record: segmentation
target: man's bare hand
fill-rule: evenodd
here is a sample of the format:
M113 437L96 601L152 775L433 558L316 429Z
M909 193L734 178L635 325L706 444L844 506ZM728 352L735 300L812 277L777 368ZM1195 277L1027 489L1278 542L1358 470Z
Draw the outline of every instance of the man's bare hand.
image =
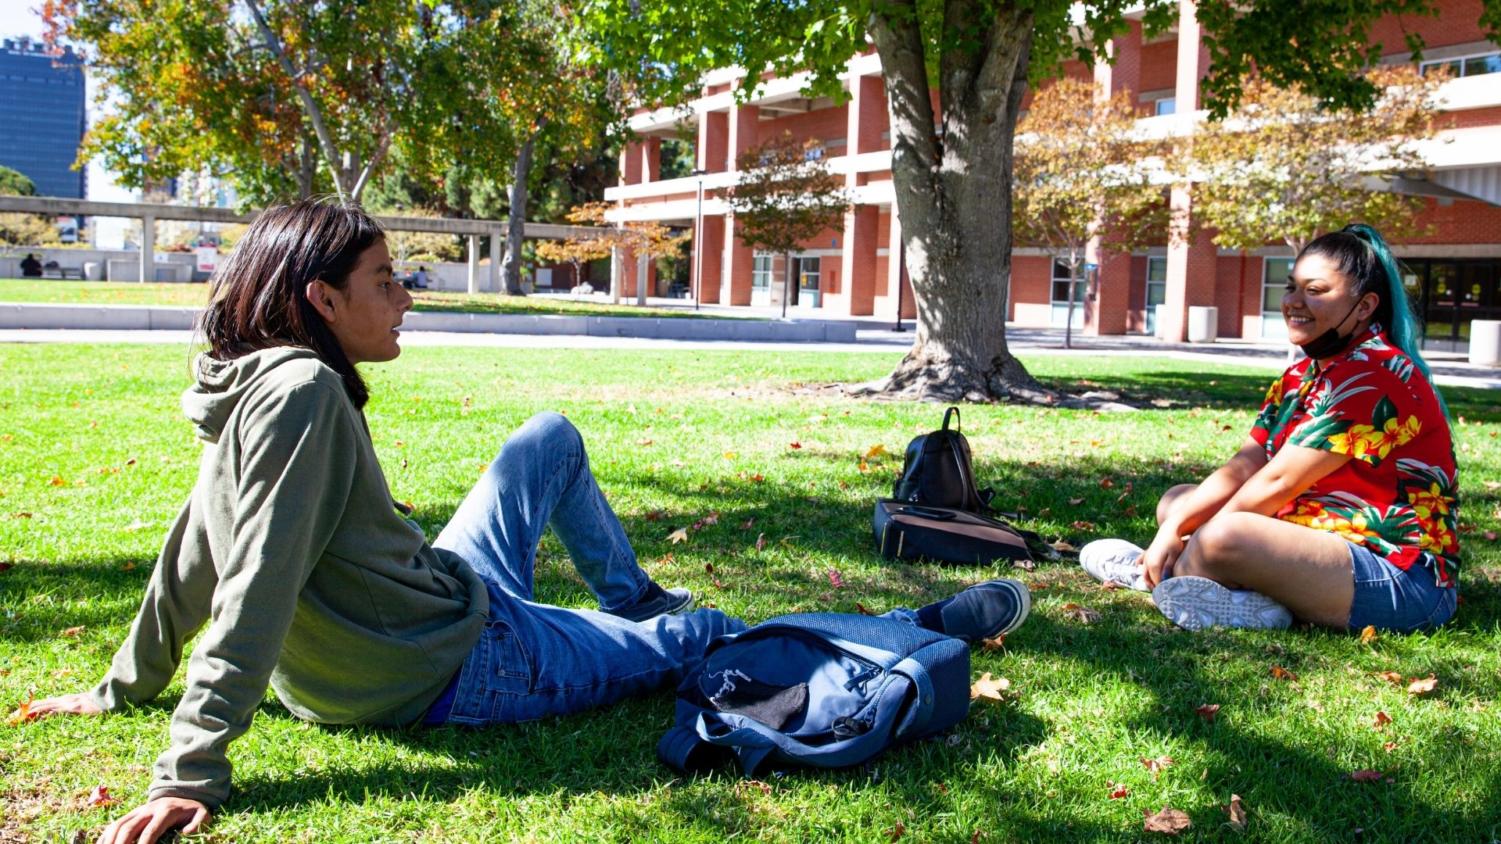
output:
M77 693L30 701L25 708L25 721L57 715L101 715L104 710L96 704L91 696L85 693Z
M135 809L106 827L98 840L98 844L154 844L161 835L172 829L180 829L183 834L191 834L199 831L212 815L205 805L197 801L185 798L161 797L153 800Z

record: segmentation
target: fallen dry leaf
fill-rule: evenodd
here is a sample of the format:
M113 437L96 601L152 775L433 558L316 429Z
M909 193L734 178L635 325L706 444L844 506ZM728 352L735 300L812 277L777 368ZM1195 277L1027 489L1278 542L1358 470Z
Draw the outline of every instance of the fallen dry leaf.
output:
M1161 771L1173 765L1173 760L1171 756L1164 755L1156 758L1142 758L1140 761L1147 770L1152 773L1154 780L1160 775Z
M1364 783L1377 782L1381 781L1384 777L1381 771L1370 769L1360 769L1349 773L1349 777L1352 781Z
M1005 634L1001 634L994 637L981 640L982 649L988 651L993 651L1004 650Z
M1379 730L1383 729L1385 725L1389 724L1392 720L1388 714L1383 711L1379 711L1374 715L1372 725L1373 729Z
M1094 523L1086 520L1077 520L1071 523L1071 527L1076 530L1089 533L1095 532L1098 529Z
M1109 794L1109 799L1122 799L1129 795L1129 790L1125 785L1117 784L1112 782L1106 784L1111 790Z
M886 831L891 841L895 841L903 837L905 833L905 826L901 821L897 821L893 827L889 830Z
M723 458L727 460L733 460L738 456L736 452L727 450L728 451L723 452Z
M77 638L87 629L83 626L73 626L62 630L59 635L66 638Z
M1398 746L1396 742L1389 741L1383 744L1383 750L1387 752L1392 752Z
M1420 696L1433 691L1437 685L1437 680L1435 675L1431 674L1427 677L1422 679L1412 679L1407 686L1408 693L1415 696Z
M1205 704L1196 708L1196 713L1208 723L1214 723L1218 712L1221 708L1219 704Z
M1393 671L1382 671L1374 675L1394 685L1402 685L1403 681L1403 677L1400 673Z
M1230 802L1225 808L1229 819L1228 824L1237 832L1243 832L1247 829L1248 817L1240 796L1236 794L1232 794Z
M1061 608L1065 617L1075 620L1083 624L1091 624L1101 619L1101 615L1098 611L1072 602L1064 604Z
M887 454L885 447L881 444L877 444L870 447L863 457L868 461Z
M1270 671L1271 676L1276 679L1283 680L1290 682L1295 682L1299 679L1296 674L1279 665L1274 665Z
M863 603L857 602L856 607L858 614L869 616L874 616L878 614L865 607Z
M760 483L764 482L765 478L764 474L759 473L755 473L750 476L750 480L754 483Z
M660 521L668 515L666 511L661 509L648 511L645 515L646 520L650 522Z
M802 444L798 441L793 441L788 444L788 449L799 450L803 448Z
M836 569L831 568L827 572L827 577L832 587L837 589L844 588L845 583L840 572Z
M57 487L66 485L66 481L60 476L54 475L48 483L52 486Z
M13 564L8 562L0 562L0 572L4 572L10 570L13 566Z
M1077 506L1083 503L1086 500L1082 497L1077 497L1068 499L1068 504L1071 506Z
M687 528L680 528L671 532L667 537L670 542L674 544L685 542L689 539Z
M1002 701L1006 699L1005 694L1010 688L1010 680L1004 677L992 677L991 672L985 672L972 686L970 694L971 701L982 698L994 701Z
M35 697L29 693L27 700L21 703L15 711L8 717L7 722L10 726L16 726L22 723L35 720L38 716L30 710Z
M1495 542L1497 538L1497 533L1493 530L1486 530L1483 535L1486 540L1491 542Z
M763 533L759 533L754 545L756 551L763 551L766 545L765 534Z
M1359 637L1360 643L1369 645L1375 642L1379 637L1376 628L1372 625L1367 625L1362 630Z
M637 445L643 447L648 447L654 445L654 440L645 438L637 440Z
M1188 815L1183 811L1167 807L1163 808L1154 814L1147 813L1144 809L1144 830L1150 832L1156 832L1168 835L1176 835L1190 828L1192 824Z
M87 804L94 807L105 807L115 805L119 801L110 795L108 787L103 785L98 785L92 789L87 800Z
M755 518L750 518L741 523L740 528L742 530L749 530L753 528L755 523Z
M860 473L868 473L871 471L871 467L867 461L861 459L858 463L857 468Z
M1111 477L1105 477L1100 480L1099 485L1101 489L1111 489L1116 485Z

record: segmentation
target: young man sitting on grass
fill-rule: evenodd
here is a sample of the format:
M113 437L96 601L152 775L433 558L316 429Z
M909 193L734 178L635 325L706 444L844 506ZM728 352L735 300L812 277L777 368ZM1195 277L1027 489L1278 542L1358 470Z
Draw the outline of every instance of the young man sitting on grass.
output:
M151 701L171 683L189 638L204 629L187 665L185 691L172 716L170 747L158 757L148 801L106 827L102 843L152 842L169 829L197 830L230 794L229 744L248 729L269 685L294 716L325 724L494 725L578 712L675 683L702 658L711 640L746 626L716 609L694 609L687 589L664 589L645 574L593 477L579 432L559 414L538 414L513 435L433 544L392 499L361 411L369 394L356 365L397 358L399 327L413 299L394 277L383 234L371 217L350 206L311 201L264 211L215 277L203 327L210 350L197 361L197 383L183 395L183 406L205 444L196 485L168 535L135 621L103 680L90 691L34 701L32 716L95 715ZM887 617L973 642L1010 632L1025 620L1031 603L1025 585L996 579L916 610L894 609ZM568 609L533 602L533 568L540 536L551 525L601 610Z

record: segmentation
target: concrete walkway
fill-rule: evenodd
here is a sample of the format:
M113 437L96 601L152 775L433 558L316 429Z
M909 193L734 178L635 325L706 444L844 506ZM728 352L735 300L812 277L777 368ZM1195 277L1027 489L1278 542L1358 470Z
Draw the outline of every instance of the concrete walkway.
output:
M617 317L522 316L514 321L523 331L490 328L467 317L500 315L441 314L430 312L410 313L400 342L406 346L676 350L855 352L900 356L913 344L912 320L904 321L905 331L897 332L891 322L859 318L828 318L786 322L776 319L775 308L726 308L704 304L698 311L708 319ZM1071 349L1063 349L1063 330L1007 326L1008 345L1021 357L1121 355L1255 366L1275 372L1288 365L1286 343L1229 339L1208 343L1166 343L1144 335L1096 337L1074 335ZM40 311L16 309L15 303L0 303L0 343L143 343L187 345L194 341L182 314L172 314L173 324L145 331L138 313L116 312L132 322L116 326L23 328L15 320ZM1470 365L1464 355L1450 352L1424 352L1440 385L1501 390L1501 370ZM647 303L653 307L693 310L691 300L652 298ZM748 326L781 326L785 330L760 336ZM424 317L456 317L464 330L452 331L453 320L423 321ZM97 315L102 306L78 306ZM193 311L189 309L136 308L140 310ZM547 326L546 330L526 330L527 324Z

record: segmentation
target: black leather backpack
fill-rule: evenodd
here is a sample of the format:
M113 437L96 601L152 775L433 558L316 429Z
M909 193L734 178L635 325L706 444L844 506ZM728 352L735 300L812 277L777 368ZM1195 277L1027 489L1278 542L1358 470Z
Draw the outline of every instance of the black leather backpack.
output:
M903 470L894 487L893 499L906 503L934 507L946 507L974 513L989 512L988 502L993 494L989 488L982 493L977 487L972 467L970 446L960 429L962 423L959 408L950 406L945 412L941 429L914 438L906 448ZM951 417L955 426L950 430Z

